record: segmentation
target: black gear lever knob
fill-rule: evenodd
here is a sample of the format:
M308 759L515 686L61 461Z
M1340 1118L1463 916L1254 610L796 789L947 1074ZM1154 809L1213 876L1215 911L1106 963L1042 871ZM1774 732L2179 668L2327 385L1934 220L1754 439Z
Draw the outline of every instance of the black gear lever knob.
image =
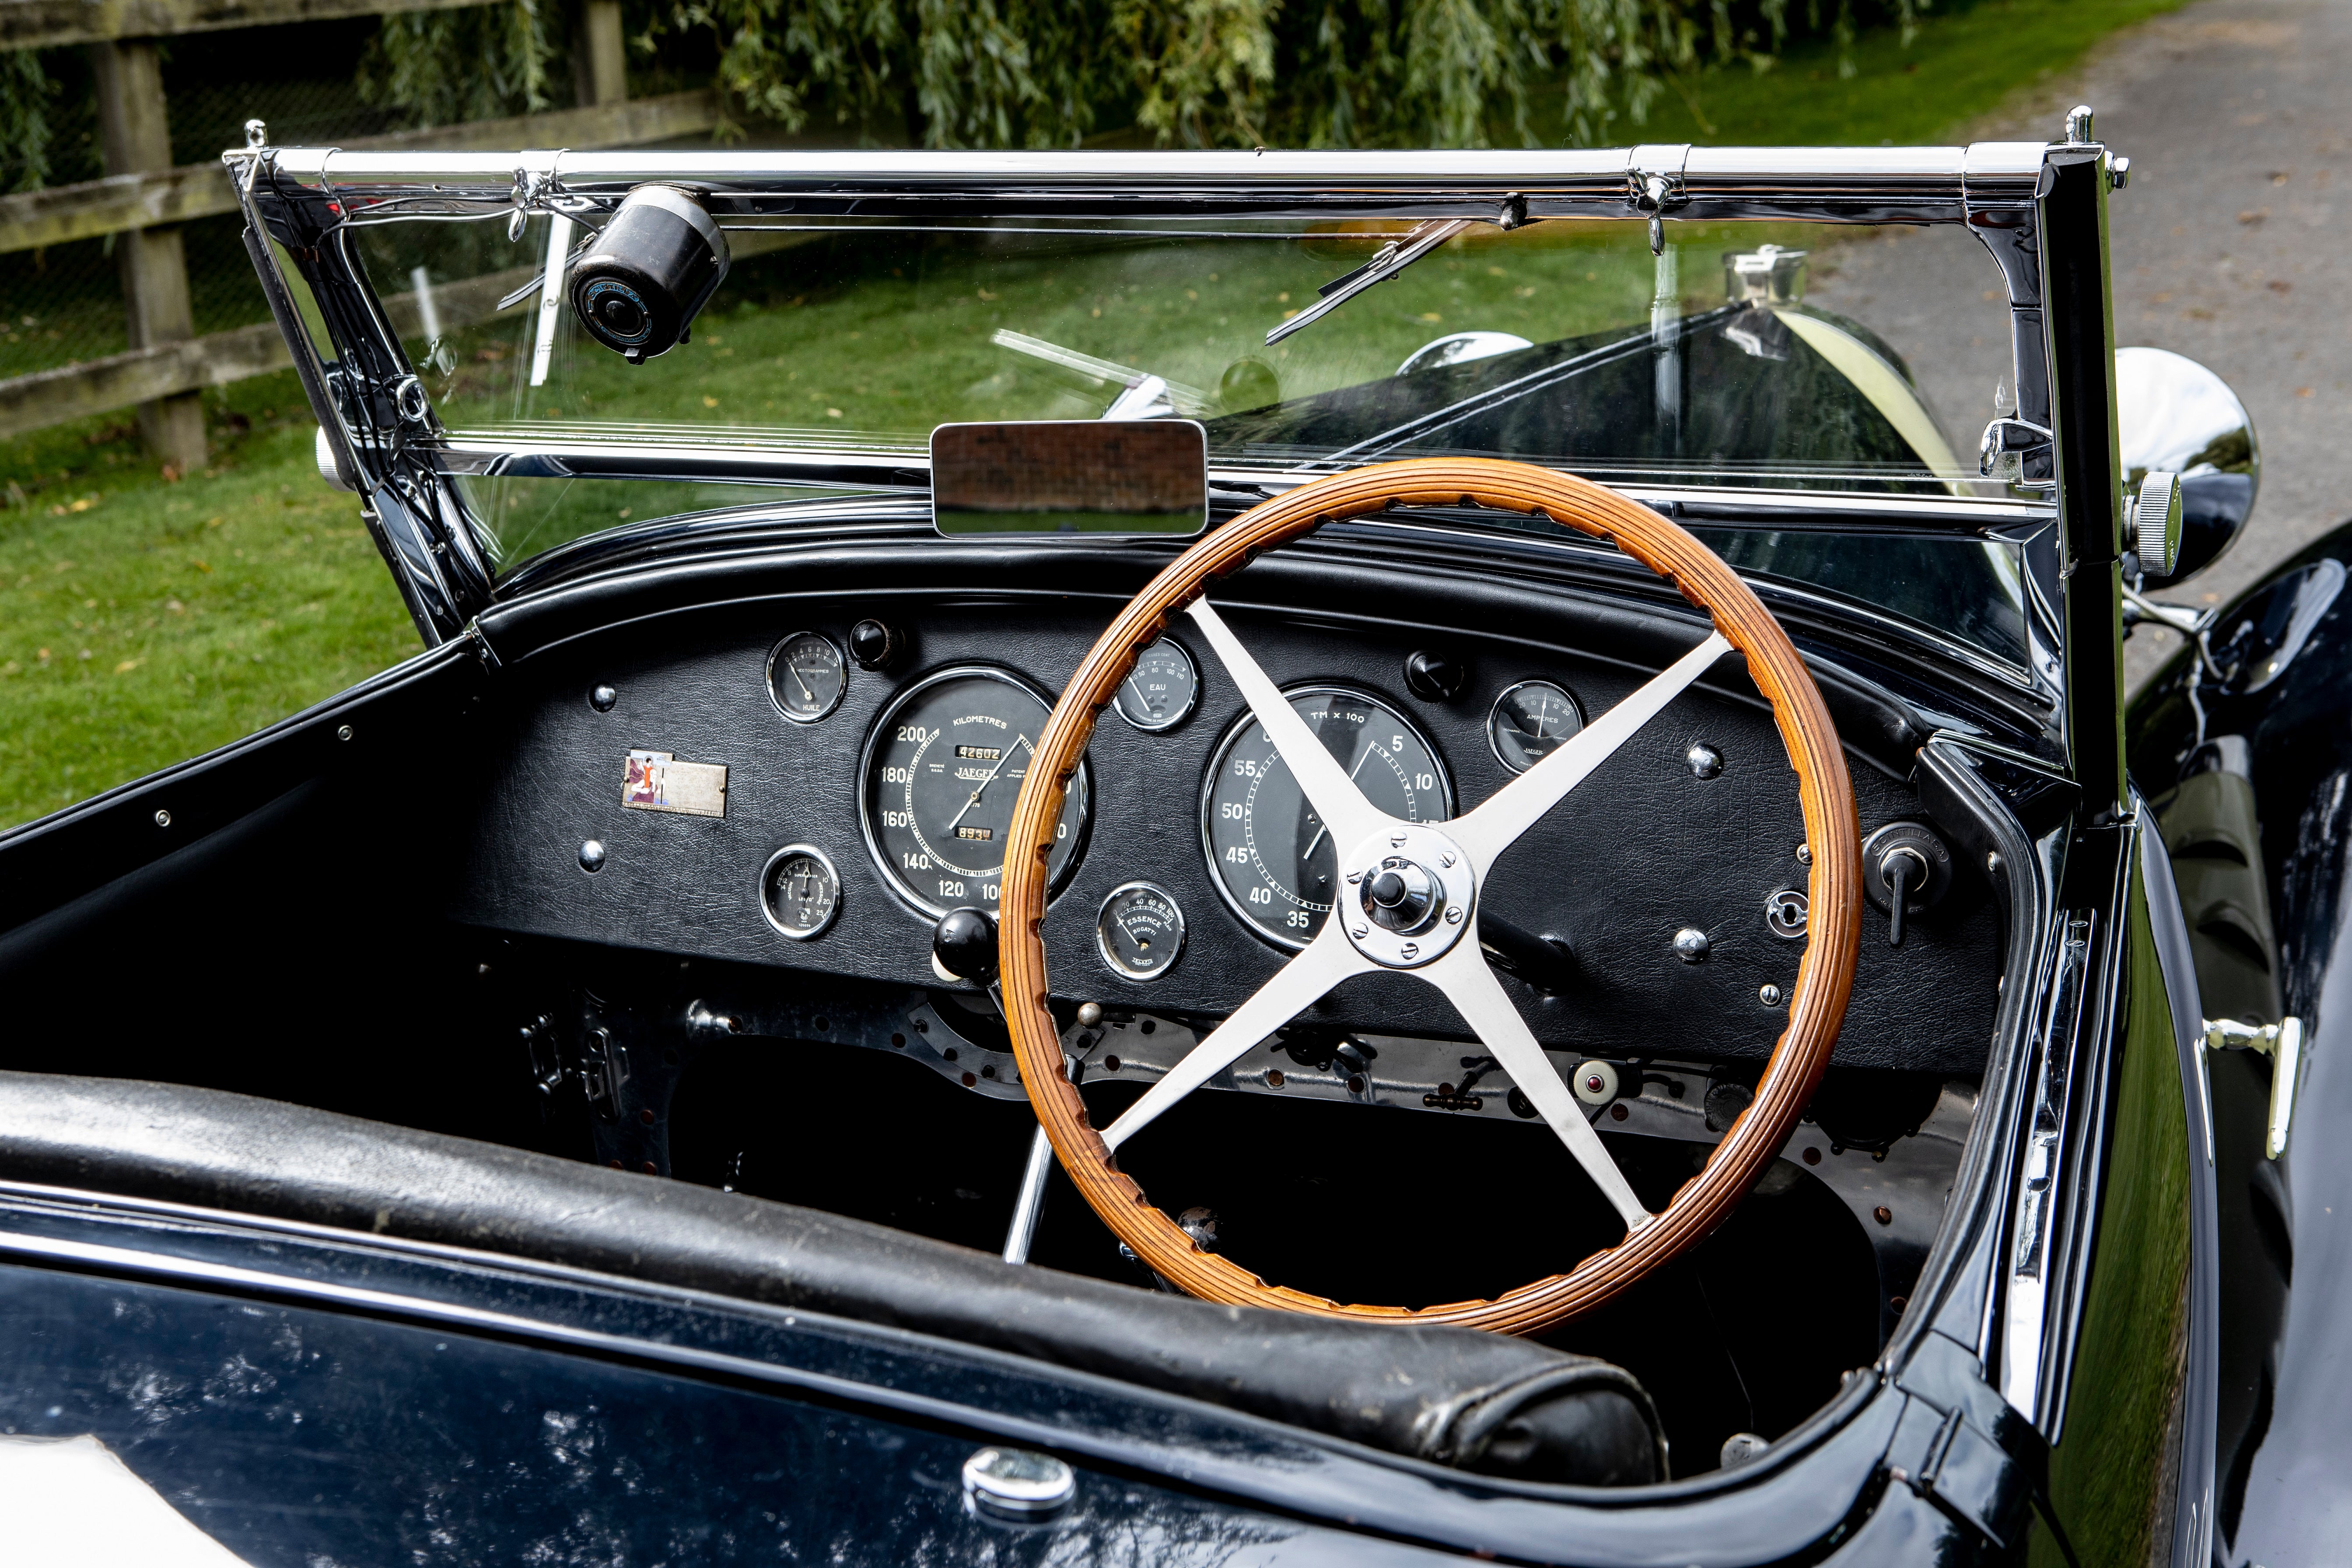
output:
M932 943L936 962L947 973L985 986L995 979L998 967L998 936L995 920L983 910L970 907L952 910L940 919L934 930Z

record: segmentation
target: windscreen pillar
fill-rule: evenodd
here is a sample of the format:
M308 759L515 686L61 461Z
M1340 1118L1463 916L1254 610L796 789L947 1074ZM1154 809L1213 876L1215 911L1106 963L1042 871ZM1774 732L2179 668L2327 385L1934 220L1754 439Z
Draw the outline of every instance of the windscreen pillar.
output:
M2064 731L2088 826L2113 822L2123 813L2125 798L2122 635L2122 467L2117 433L2107 202L2111 178L2107 149L2091 140L2090 114L2081 110L2069 117L2069 141L2049 149L2040 214L2045 314L2057 476L2063 607Z
M104 167L109 175L164 172L173 167L157 44L153 39L128 39L91 45ZM194 336L191 301L181 229L168 226L125 231L117 237L116 251L127 316L129 346L133 350L153 349L187 341ZM163 462L185 473L204 466L206 455L201 394L191 390L140 405L137 418L146 447Z

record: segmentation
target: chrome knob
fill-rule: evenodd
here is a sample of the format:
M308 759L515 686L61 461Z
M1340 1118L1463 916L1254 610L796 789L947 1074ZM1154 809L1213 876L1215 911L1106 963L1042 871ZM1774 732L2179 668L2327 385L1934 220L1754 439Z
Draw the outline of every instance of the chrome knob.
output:
M1384 857L1378 869L1363 879L1361 900L1364 913L1386 930L1404 933L1418 932L1434 922L1439 911L1441 891L1434 879L1420 865L1402 856Z
M2159 577L2169 576L2178 563L2183 528L2183 488L2179 474L2153 469L2147 472L2130 499L2129 520L2136 554L2143 574Z

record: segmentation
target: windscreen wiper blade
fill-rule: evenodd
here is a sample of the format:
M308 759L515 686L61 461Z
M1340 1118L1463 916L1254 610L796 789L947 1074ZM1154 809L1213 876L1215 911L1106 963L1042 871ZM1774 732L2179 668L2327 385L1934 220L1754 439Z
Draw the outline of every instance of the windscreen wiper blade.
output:
M1315 322L1365 289L1391 278L1452 237L1471 226L1473 220L1442 220L1423 224L1407 235L1391 242L1363 265L1319 287L1319 300L1268 331L1265 341L1269 346Z

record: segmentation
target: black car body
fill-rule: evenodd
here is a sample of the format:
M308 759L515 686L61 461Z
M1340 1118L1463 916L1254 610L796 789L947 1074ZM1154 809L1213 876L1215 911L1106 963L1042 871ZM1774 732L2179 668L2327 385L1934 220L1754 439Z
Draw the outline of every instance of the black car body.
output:
M2325 1314L2285 1330L2290 1235L2336 1187L2284 1181L2303 1018L2325 1016L2342 858L2342 708L2335 545L2217 623L2136 714L2127 773L2120 643L2154 588L2218 554L2252 506L2252 438L2148 464L2120 426L2104 215L2123 171L2080 116L2049 146L1527 154L339 154L256 146L233 156L256 262L320 422L321 476L353 491L428 647L414 659L249 738L0 837L1 964L19 1045L0 1079L0 1434L71 1462L86 1521L149 1493L244 1562L1412 1563L1445 1555L1565 1564L2201 1562L2302 1516L2275 1451L2324 1448L2335 1419L2283 1392L2324 1358ZM1214 387L1002 326L988 342L1093 386L1110 416L1202 420L1213 528L1325 472L1431 453L1512 457L1597 478L1692 531L1739 569L1806 658L1849 760L1874 895L1836 1056L1772 1170L1710 1238L1534 1340L1190 1302L1132 1262L1045 1157L984 964L956 970L946 921L985 891L892 837L893 751L945 682L992 681L1042 714L1108 619L1184 548L1185 539L935 531L927 430L969 311L1021 284L1074 321L1180 314L1266 242L1334 279L1311 311L1257 298L1244 328L1301 353L1236 357ZM1730 669L1690 688L1483 895L1484 949L1644 1204L1671 1196L1752 1101L1786 1013L1811 865L1766 708ZM1139 1160L1202 1246L1291 1263L1339 1300L1480 1296L1613 1242L1525 1095L1433 994L1373 977L1236 1060ZM1399 720L1389 760L1429 821L1473 807L1550 740L1505 698L1537 681L1589 721L1689 647L1703 617L1610 546L1476 507L1422 506L1327 526L1216 589L1276 679L1351 722ZM1218 825L1260 809L1242 695L1181 626L1192 696L1095 731L1044 932L1057 963L1051 1008L1100 1121L1174 1066L1314 929L1239 879ZM1902 355L1864 324L1803 301L1798 251L1877 226L1981 247L2003 386L1977 457L1958 467ZM730 232L742 306L678 244L626 277L673 276L698 360L565 325L564 297L622 247L616 216L657 185ZM880 426L838 434L824 390L757 427L721 423L770 322L824 310L849 339L775 353L761 375L913 378ZM1497 318L1564 281L1571 331L1452 334L1377 377L1318 368L1456 308L1368 313L1414 288L1486 290ZM1112 917L1144 876L1180 953L1122 968ZM1611 266L1656 271L1648 321L1573 318ZM1727 303L1678 279L1675 257L1737 229ZM794 487L727 507L677 504L686 485ZM959 749L978 804L1011 752ZM687 418L611 416L682 387ZM386 246L413 230L442 247L411 271ZM500 275L498 234L545 260Z

